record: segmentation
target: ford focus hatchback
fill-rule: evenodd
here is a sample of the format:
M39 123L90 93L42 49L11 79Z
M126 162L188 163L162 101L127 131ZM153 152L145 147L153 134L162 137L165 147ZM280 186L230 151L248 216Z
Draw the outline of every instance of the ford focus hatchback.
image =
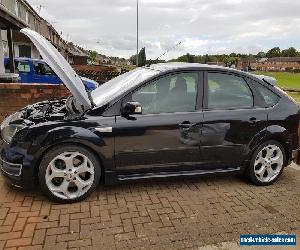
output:
M83 199L93 192L101 181L107 184L113 184L130 181L185 176L195 176L218 173L237 173L245 175L256 185L268 185L275 182L292 160L299 162L299 107L292 99L277 87L275 79L262 76L257 76L227 68L206 65L181 63L159 64L136 69L120 76L100 86L88 94L82 81L67 62L48 41L38 34L28 29L21 30L32 40L45 60L69 89L73 95L64 100L47 101L28 106L18 112L7 117L1 125L0 154L0 164L2 173L12 185L25 188L38 185L47 196L58 202L75 202Z

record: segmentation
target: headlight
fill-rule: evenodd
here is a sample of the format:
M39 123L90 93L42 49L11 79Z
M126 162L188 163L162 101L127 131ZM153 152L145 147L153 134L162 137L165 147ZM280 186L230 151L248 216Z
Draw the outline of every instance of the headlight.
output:
M2 128L1 129L1 136L5 142L10 143L17 132L22 129L25 128L25 125L19 124L12 124L5 126Z

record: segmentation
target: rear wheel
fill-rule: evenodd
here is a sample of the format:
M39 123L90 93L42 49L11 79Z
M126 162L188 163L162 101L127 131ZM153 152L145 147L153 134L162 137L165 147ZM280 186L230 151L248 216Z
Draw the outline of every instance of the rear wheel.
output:
M94 191L99 183L101 171L99 162L93 153L83 147L77 146L62 146L60 147L49 151L45 156L40 164L39 177L39 182L44 193L53 200L63 203L70 203L79 201L84 199Z
M282 145L276 141L268 141L260 146L254 153L250 162L248 170L248 175L250 179L254 184L263 186L264 185L269 185L275 182L279 178L283 171L284 165L286 161L286 156L285 151Z

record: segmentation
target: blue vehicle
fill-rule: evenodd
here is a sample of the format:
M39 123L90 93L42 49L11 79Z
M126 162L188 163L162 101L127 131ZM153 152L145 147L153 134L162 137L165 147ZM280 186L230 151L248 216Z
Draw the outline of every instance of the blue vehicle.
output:
M20 82L25 84L28 83L52 84L62 84L62 81L46 63L42 59L22 58L15 58L15 67L16 73L18 73L20 78ZM82 80L87 90L91 91L97 88L99 85L97 82L87 78L81 77ZM6 73L9 73L9 58L4 58L4 62Z

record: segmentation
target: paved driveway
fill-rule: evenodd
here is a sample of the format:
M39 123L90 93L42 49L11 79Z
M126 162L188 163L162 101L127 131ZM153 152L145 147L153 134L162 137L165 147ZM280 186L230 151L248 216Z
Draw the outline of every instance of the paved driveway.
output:
M231 242L238 241L241 233L253 233L258 234L284 232L300 233L300 170L289 168L284 173L281 179L276 185L265 187L257 187L245 183L237 177L233 176L219 177L208 177L162 182L150 182L110 187L99 187L96 193L85 202L69 205L59 205L50 202L38 192L22 192L6 185L0 176L0 248L41 249L87 248L104 249L195 249L205 246L225 242ZM216 249L214 245L209 249Z

